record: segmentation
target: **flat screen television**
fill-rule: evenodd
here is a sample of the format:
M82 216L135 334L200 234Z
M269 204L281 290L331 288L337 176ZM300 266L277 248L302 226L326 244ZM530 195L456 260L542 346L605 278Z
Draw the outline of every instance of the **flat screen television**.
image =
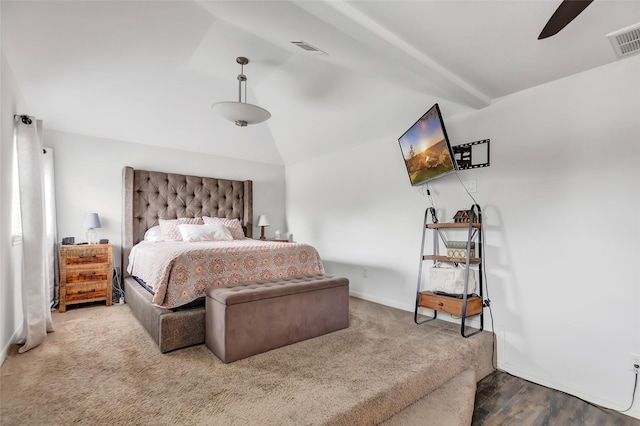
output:
M453 172L456 168L452 150L444 125L438 104L436 103L421 117L398 139L407 171L412 185L416 186Z

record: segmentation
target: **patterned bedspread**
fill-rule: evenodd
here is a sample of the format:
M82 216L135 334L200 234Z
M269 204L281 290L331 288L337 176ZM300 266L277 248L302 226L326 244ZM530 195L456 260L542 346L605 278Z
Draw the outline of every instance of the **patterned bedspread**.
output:
M166 308L178 307L204 296L206 288L213 285L221 285L322 273L324 269L320 258L315 248L307 244L253 240L247 238L231 241L201 242L141 242L134 246L131 251L127 270L130 274L143 280L154 292L153 303Z

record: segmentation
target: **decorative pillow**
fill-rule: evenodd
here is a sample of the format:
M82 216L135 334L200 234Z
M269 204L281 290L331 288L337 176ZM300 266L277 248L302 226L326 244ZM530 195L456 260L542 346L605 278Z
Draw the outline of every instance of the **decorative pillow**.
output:
M162 233L163 241L182 241L182 237L178 228L178 225L183 224L202 224L202 218L180 218L176 219L167 220L159 219L159 225Z
M192 242L203 241L229 241L233 240L232 234L226 226L219 224L208 225L206 224L201 225L181 224L178 227L183 240L184 241Z
M163 241L163 238L161 229L159 225L156 225L146 231L144 237L144 241L155 242Z
M231 219L205 216L202 218L205 224L221 224L227 227L230 231L234 239L240 239L245 238L245 235L239 220L237 219Z
M226 226L222 225L178 225L178 228L183 241L232 241L233 237Z

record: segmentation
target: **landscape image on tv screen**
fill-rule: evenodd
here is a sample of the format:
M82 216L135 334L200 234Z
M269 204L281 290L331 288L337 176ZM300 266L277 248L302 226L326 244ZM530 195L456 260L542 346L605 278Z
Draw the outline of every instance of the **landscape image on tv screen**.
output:
M454 163L452 159L451 151L444 126L441 117L438 105L436 104L398 139L411 183L414 186L444 175L454 171Z

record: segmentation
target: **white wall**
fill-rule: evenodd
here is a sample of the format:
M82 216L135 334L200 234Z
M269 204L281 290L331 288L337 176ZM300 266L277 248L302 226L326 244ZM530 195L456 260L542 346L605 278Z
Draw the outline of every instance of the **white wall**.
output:
M22 325L21 297L16 286L19 278L20 252L20 245L12 247L11 234L11 209L13 149L13 114L29 114L28 110L18 87L12 70L6 60L4 53L1 52L0 75L1 108L2 114L0 120L1 129L0 136L0 197L2 201L0 205L0 351L0 366L6 357L9 346L17 337Z
M483 208L486 234L486 267L499 344L498 367L519 376L616 409L624 409L630 403L634 376L630 371L629 352L640 353L640 284L640 227L634 223L640 209L639 185L640 181L640 57L635 57L502 98L482 110L451 118L442 110L453 145L491 138L491 167L458 173L463 180L476 179L478 191L474 196ZM414 306L422 224L427 198L409 184L398 147L396 124L387 133L356 148L286 167L287 221L300 239L317 246L328 271L349 277L353 295L412 311ZM450 221L456 211L472 204L453 174L432 183L431 189L442 220ZM640 403L636 402L632 415L640 418ZM406 112L409 118L417 115L415 111Z
M75 237L76 242L86 241L85 230L81 226L85 212L97 212L100 216L102 228L98 229L98 238L107 238L114 246L114 265L120 265L121 222L122 210L122 167L129 166L140 169L231 179L249 179L253 181L254 202L254 225L259 214L266 214L272 222L266 233L271 237L276 228L284 229L285 190L284 185L284 167L280 166L157 147L80 135L46 129L45 119L44 145L54 148L58 237ZM254 236L259 235L259 228L254 228Z

